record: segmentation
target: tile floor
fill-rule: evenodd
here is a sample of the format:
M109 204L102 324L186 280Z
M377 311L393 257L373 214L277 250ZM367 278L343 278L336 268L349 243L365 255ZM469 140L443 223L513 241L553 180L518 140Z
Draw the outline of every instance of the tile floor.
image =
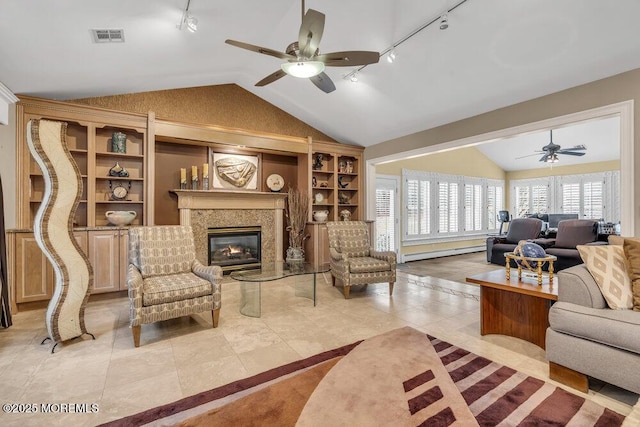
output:
M319 277L317 306L313 307L310 300L294 296L294 278L263 285L262 318L249 318L239 314L239 283L226 279L223 285L223 302L219 327L212 329L210 315L199 315L142 326L141 348L134 348L128 321L128 299L122 298L90 303L86 311L87 329L96 335L96 340L79 339L64 345L50 355L50 344L39 345L46 333L43 310L18 313L14 318L14 327L0 331L0 399L1 403L49 404L56 403L97 404L98 413L76 413L0 414L0 426L56 425L91 426L176 400L283 364L403 326L410 326L539 378L548 380L544 351L532 344L513 338L495 335L480 337L478 287L427 276L410 275L405 268L399 271L393 297L389 297L387 284L368 285L365 289L351 291L351 300L343 300L341 289L330 286L330 277ZM586 397L624 414L629 414L629 425L640 425L640 406L637 395L603 384L594 384Z

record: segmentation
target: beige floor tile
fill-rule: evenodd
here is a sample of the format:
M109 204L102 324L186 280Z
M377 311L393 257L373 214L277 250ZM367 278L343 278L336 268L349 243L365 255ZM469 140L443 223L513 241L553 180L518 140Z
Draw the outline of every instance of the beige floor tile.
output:
M87 329L96 335L95 341L85 337L59 346L55 354L50 354L51 345L38 345L46 335L43 309L15 314L13 327L0 332L0 371L4 384L0 389L0 398L4 401L98 401L100 413L53 418L42 415L15 417L0 414L0 425L93 425L119 418L231 382L293 361L377 335L386 331L407 325L502 364L548 381L548 370L544 350L523 340L499 335L479 336L479 287L454 280L454 275L467 275L493 268L483 263L483 253L460 257L460 269L447 266L451 259L423 261L400 267L393 295L389 296L387 283L353 287L350 300L345 300L340 286L334 287L319 276L317 284L317 307L309 299L296 296L295 280L289 279L264 285L262 295L263 316L257 319L239 314L240 295L238 282L225 277L219 328L212 328L210 313L205 313L142 326L141 348L134 348L129 321L129 303L126 297L90 302L86 312ZM638 396L601 383L593 386L586 397L624 414L631 413L630 421L640 421L640 404L634 403Z

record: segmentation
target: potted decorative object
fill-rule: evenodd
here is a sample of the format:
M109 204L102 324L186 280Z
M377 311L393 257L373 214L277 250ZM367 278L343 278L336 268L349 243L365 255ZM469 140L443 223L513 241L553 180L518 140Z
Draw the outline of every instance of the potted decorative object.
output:
M298 189L289 188L286 203L286 207L285 211L287 222L287 227L286 229L289 233L289 246L286 253L286 261L290 266L302 264L305 260L303 246L304 240L310 236L305 234L305 227L308 217L308 212L310 199L308 195Z

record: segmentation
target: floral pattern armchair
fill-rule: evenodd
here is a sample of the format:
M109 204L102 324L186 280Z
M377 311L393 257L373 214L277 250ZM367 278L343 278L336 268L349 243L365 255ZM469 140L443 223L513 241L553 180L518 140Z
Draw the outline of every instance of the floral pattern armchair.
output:
M221 303L221 293L222 271L219 266L204 266L196 259L193 233L190 226L152 226L129 228L129 265L127 273L127 280L130 305L130 324L133 332L134 346L139 347L140 341L141 325L158 321L185 316L211 310L213 326L217 328Z
M351 285L358 285L382 282L389 282L389 295L392 295L394 285L396 278L396 268L397 260L395 252L383 252L375 251L370 245L368 226L364 221L342 221L338 222L327 222L332 280L334 287L337 279L342 282L345 299L349 298Z

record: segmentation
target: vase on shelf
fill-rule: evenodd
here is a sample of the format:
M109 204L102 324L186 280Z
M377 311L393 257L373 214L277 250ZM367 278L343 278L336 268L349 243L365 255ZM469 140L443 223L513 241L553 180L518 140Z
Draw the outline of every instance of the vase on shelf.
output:
M116 131L112 133L111 144L111 152L116 153L126 154L126 135L122 132Z

